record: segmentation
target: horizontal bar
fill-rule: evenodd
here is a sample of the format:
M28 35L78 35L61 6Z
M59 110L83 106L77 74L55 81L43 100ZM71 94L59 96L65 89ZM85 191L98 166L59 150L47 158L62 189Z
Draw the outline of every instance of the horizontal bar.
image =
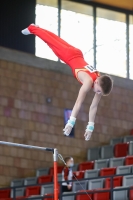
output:
M50 151L54 152L54 148L43 147L28 145L22 144L9 142L1 141L0 140L0 144L5 145L17 147L20 147L30 149L42 150L46 151Z

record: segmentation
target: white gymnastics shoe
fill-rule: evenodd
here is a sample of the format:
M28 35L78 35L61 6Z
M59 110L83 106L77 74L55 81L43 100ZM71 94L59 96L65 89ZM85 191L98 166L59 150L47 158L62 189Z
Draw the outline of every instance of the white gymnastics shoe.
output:
M29 30L27 29L29 28L26 28L22 30L21 33L25 35L27 35L31 34Z
M27 29L29 28L26 28L22 30L21 33L25 35L28 35L33 33L29 33L31 32ZM34 24L30 24L33 26L40 27Z

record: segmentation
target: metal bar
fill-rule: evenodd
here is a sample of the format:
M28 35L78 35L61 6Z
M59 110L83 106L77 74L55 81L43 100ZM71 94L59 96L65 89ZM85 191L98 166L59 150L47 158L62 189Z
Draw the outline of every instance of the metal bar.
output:
M93 7L93 31L94 37L93 41L94 53L94 66L96 69L96 49L97 51L96 46L96 7Z
M130 62L129 58L130 60L129 55L129 16L127 13L126 18L126 53L127 57L126 55L127 59L127 63L126 61L127 65L127 78L130 78L130 71L129 60Z
M61 22L61 0L58 0L58 35L60 38L60 34Z
M61 0L57 0L58 4L58 35L60 38L61 32ZM59 63L60 61L60 59L58 58Z
M0 140L0 144L5 145L17 147L19 147L31 149L42 150L46 151L50 151L54 152L54 148L43 147L28 145L22 144L9 142L1 141Z
M58 185L57 170L57 163L58 153L57 149L52 148L44 147L35 146L22 144L9 142L1 141L0 140L0 144L5 145L16 147L18 147L30 149L42 150L47 151L52 151L53 153L54 169L54 200L58 200ZM13 198L17 199L16 198L15 191L15 188L13 188Z

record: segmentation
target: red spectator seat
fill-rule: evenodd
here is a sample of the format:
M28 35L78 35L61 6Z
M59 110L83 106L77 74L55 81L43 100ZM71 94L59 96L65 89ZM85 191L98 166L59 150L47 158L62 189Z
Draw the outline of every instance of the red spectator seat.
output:
M130 135L133 135L133 128L130 132Z
M0 200L14 200L11 198L0 198Z
M53 176L49 175L46 175L38 177L38 182L39 184L43 183L47 183L52 182L53 178Z
M108 192L104 192L104 189L97 189L99 190L103 190L103 192L98 193L94 193L93 196L93 200L110 200L110 193Z
M84 171L75 171L77 172L73 172L74 176L76 176L77 179L83 179L84 177ZM75 179L75 177L72 178Z
M40 195L40 192L41 186L29 186L31 187L27 187L25 192L25 196L28 197L34 195Z
M128 145L130 144L126 143L118 143L120 144L116 144L114 147L114 156L117 157L123 157L127 156L128 152Z
M124 177L120 176L116 176L118 177L114 177L113 180L113 187L118 187L122 186L122 178ZM111 178L106 178L105 181L105 188L110 188L111 186Z
M88 162L84 162L79 164L78 170L81 171L85 170L94 169L94 162L92 161Z
M64 166L58 166L57 169L57 173L62 173L62 169L63 171ZM49 175L53 175L52 176L54 175L54 168L52 166L49 171Z
M12 190L8 189L4 189L6 190L0 190L0 199L4 198L7 199L5 198L10 198L10 191Z
M89 194L87 195L87 194L79 194L77 193L77 195L76 195L76 200L90 200L93 199L93 194ZM84 190L82 190L78 192L92 192L93 190L86 190L84 191ZM88 196L89 195L89 197ZM90 198L89 198L90 197Z
M125 159L125 165L133 165L133 156L127 156Z
M100 170L100 176L102 176L115 175L116 173L116 168L115 167L113 168L104 168Z
M133 200L133 187L130 188L132 188L129 192L129 200Z
M50 193L49 194L45 194L45 196L52 196L50 197L52 198L48 197L49 198L46 197L42 200L54 200L54 194Z

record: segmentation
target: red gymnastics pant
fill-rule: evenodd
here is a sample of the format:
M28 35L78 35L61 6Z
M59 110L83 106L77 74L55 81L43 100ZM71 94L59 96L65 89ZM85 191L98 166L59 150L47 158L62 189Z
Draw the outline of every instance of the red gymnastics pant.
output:
M69 44L59 37L53 33L49 31L36 26L30 25L28 28L29 32L39 37L40 38L52 49L56 56L70 66L75 77L75 69L80 69L87 65L89 63L86 63L83 57L83 56L82 52L78 49Z

